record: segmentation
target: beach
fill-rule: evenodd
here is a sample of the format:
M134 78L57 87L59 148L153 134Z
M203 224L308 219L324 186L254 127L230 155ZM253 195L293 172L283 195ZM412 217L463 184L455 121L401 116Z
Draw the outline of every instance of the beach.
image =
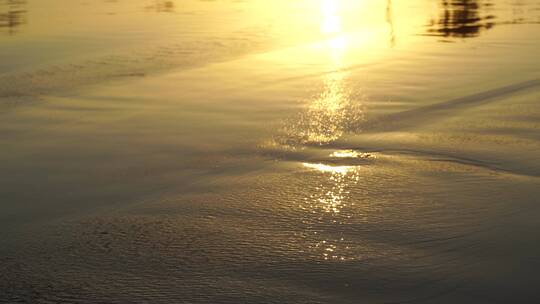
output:
M535 0L453 1L283 1L202 1L0 0L0 303L533 303L540 300L535 279L540 267L540 247L537 234L540 223L540 6Z

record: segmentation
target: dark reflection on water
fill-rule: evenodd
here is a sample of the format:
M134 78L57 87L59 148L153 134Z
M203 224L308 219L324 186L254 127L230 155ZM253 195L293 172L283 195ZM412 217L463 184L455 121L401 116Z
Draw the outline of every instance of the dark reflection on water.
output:
M166 0L154 0L152 4L146 6L146 10L150 11L161 12L171 13L175 11L175 5L174 1Z
M446 38L464 38L477 37L483 31L492 28L495 24L496 17L490 13L490 8L494 5L488 1L466 0L442 0L442 12L439 19L433 21L428 31L428 35L438 36Z
M0 34L7 34L11 35L16 33L18 27L26 23L26 14L27 12L25 8L26 4L26 0L0 0Z
M387 0L385 18L387 23L389 27L389 37L390 35L389 42L391 47L394 47L396 43L396 37L393 19L393 17L392 0Z

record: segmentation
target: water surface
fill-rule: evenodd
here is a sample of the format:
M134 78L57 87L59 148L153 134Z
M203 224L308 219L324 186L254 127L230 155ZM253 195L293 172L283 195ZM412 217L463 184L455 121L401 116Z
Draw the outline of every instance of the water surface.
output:
M0 0L0 303L530 303L538 301L536 278L540 265L538 241L540 172L540 2L529 0L384 1L310 0L287 1L103 0L69 1Z

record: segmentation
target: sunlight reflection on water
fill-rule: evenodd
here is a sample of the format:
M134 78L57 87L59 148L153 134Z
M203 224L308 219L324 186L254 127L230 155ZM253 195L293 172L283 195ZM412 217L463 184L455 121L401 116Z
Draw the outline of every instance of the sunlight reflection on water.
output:
M359 178L358 166L334 166L322 164L318 164L304 163L303 166L324 175L325 180L319 183L314 192L305 197L303 209L311 215L312 220L326 225L335 226L346 225L345 221L353 216L350 209L355 205L355 201L351 201L349 189L353 187L358 182ZM337 260L341 261L355 259L354 253L348 245L344 237L336 238L329 238L317 233L317 231L313 231L314 237L316 241L310 247L316 254L325 260Z
M296 138L299 144L313 144L324 145L336 140L342 136L351 122L357 122L363 119L363 111L362 104L353 99L347 84L347 79L350 73L346 69L348 64L346 59L349 46L349 36L342 31L342 18L340 14L339 1L321 1L321 18L320 31L325 40L321 47L327 55L328 64L328 70L332 71L324 76L322 90L308 103L306 111L294 122L286 127L289 140Z
M347 78L350 74L343 69L347 66L346 59L349 42L347 35L342 32L342 19L340 15L339 1L322 0L321 5L322 19L320 29L321 33L326 39L324 47L328 55L330 69L334 71L325 76L323 89L319 95L313 98L304 114L291 130L297 134L288 134L294 137L299 135L302 144L310 144L325 145L340 138L347 130L347 124L353 121L363 120L363 110L360 103L352 99L351 94L347 87ZM350 199L348 189L359 181L358 166L344 165L334 165L304 162L303 166L323 175L323 180L309 196L305 197L305 204L302 208L309 213L314 221L325 222L332 226L344 225L343 220L351 217L353 213L349 211L340 215L347 207L351 208L355 204ZM354 259L349 247L343 237L338 239L328 238L323 238L314 231L316 242L309 247L323 260L333 260L342 261ZM354 151L345 150L332 152L330 158L353 158L362 157L362 154Z

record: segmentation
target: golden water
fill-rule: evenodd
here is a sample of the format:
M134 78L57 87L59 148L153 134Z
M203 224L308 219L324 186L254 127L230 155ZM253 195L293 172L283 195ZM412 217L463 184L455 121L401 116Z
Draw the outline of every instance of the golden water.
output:
M448 303L532 303L538 301L535 278L540 268L538 237L540 181L540 4L532 0L381 1L325 0L272 1L118 0L56 1L0 0L0 303Z

